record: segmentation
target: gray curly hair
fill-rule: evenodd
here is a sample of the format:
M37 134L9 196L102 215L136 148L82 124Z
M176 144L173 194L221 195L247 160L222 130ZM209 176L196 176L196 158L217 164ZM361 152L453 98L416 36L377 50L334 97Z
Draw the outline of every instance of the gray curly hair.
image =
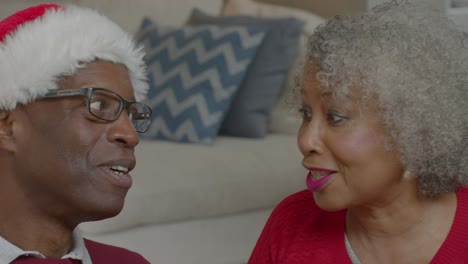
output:
M399 152L400 159L404 167L419 180L419 193L424 196L432 196L447 192L454 192L459 186L468 185L468 38L441 12L431 10L403 1L395 1L375 7L371 11L359 16L338 16L318 27L308 41L309 57L310 61L319 65L317 77L324 89L330 90L337 97L347 94L350 87L360 88L364 100L374 97L378 99L382 119Z

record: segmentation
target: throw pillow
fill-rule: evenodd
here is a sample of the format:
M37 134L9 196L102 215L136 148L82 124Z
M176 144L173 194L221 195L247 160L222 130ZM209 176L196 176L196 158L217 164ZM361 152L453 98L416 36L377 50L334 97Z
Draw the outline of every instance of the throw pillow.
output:
M248 15L263 18L277 18L294 17L305 22L304 29L301 36L293 64L290 69L282 90L282 94L276 105L273 109L269 125L269 131L272 132L291 134L295 135L300 124L300 119L294 106L291 106L291 101L295 101L293 94L293 90L295 86L295 77L302 67L302 63L306 55L306 45L308 35L313 32L318 25L324 23L324 19L312 13L303 10L275 5L257 2L252 0L225 0L222 14L225 16L231 16Z
M268 129L268 122L272 111L279 98L284 81L295 56L296 49L303 26L303 22L293 18L271 19L264 19L245 16L220 17L208 15L195 8L192 12L188 23L192 25L212 24L226 26L231 26L235 25L239 26L264 25L270 28L263 43L257 52L257 55L252 63L246 76L221 127L220 133L233 136L257 138L266 136Z
M153 110L153 120L148 132L141 137L145 139L161 139L189 143L211 143L216 136L233 99L258 48L261 44L268 30L266 26L241 26L223 27L211 25L201 26L189 26L177 28L164 27L153 22L149 18L145 18L137 35L137 40L144 44L147 55L145 59L148 66L148 75L150 88L146 102Z

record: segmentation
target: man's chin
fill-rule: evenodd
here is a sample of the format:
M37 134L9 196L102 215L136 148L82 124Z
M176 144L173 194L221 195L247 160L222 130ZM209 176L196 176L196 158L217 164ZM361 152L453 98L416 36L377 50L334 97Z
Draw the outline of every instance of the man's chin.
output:
M89 222L102 220L114 217L118 215L122 210L124 205L124 201L119 202L115 201L114 202L105 204L101 204L97 207L96 207L91 210L87 210L86 215L84 215L84 221L81 222Z

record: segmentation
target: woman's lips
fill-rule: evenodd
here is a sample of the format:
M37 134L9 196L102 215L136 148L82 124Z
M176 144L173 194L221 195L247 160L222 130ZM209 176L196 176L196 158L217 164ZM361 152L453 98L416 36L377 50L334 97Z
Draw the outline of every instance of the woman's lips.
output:
M319 190L329 182L329 181L336 172L337 171L333 171L324 169L313 168L309 168L309 172L306 178L306 184L309 190L314 192Z

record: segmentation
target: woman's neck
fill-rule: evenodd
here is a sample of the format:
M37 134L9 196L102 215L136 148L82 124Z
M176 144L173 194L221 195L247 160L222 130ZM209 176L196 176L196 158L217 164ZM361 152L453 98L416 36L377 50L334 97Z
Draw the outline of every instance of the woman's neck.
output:
M382 263L402 263L401 260L407 260L411 255L419 257L421 262L432 259L449 233L455 214L457 201L455 193L450 193L431 198L426 198L419 195L416 180L395 191L391 197L367 204L354 207L348 210L346 222L346 231L353 249L363 263L373 263L378 261ZM411 263L418 263L417 259Z

